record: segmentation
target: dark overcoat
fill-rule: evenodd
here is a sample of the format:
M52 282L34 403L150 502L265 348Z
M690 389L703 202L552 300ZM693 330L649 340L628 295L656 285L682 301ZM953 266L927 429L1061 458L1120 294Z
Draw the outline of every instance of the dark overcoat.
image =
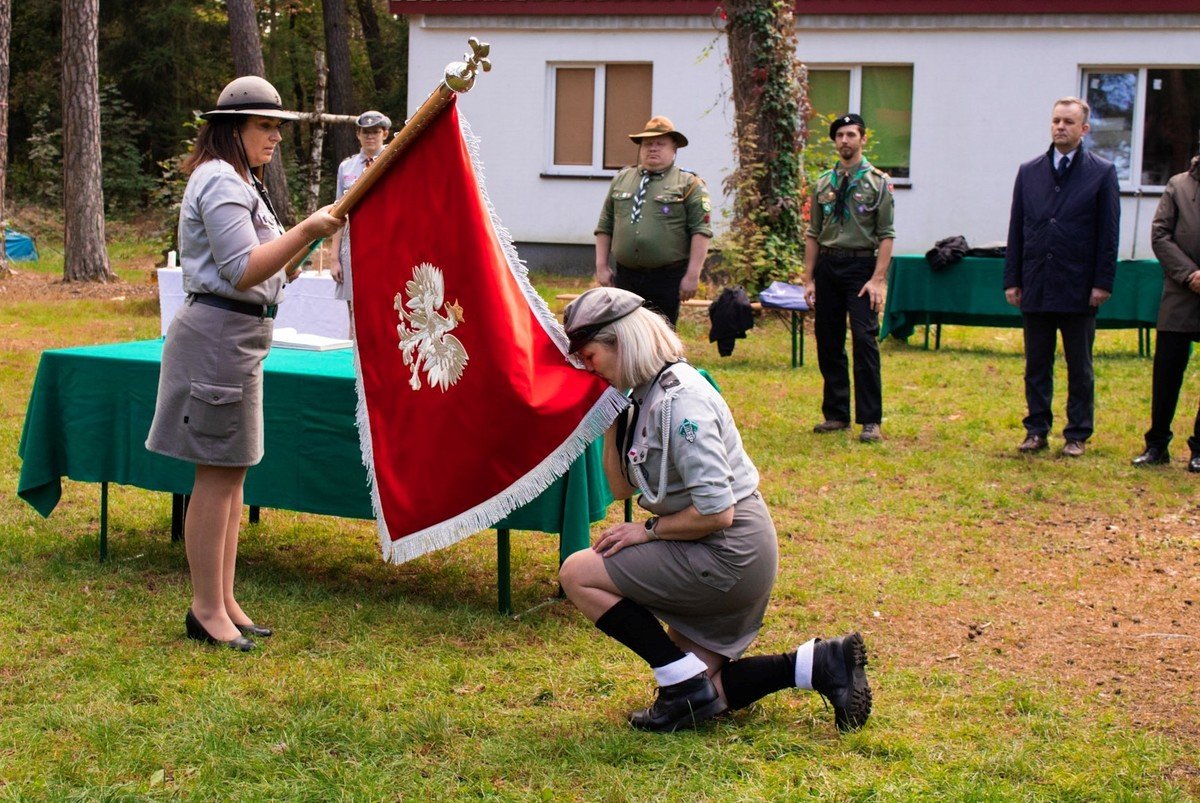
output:
M1093 287L1112 292L1119 238L1119 186L1114 164L1080 147L1060 180L1055 174L1051 157L1053 145L1047 153L1021 165L1015 182L1006 253L1004 288L1020 287L1022 312L1079 313L1096 312L1089 302Z
M1164 287L1161 299L1157 327L1160 331L1183 332L1200 334L1200 296L1186 285L1192 273L1200 269L1200 156L1192 160L1189 172L1172 176L1161 198L1152 225L1152 247L1164 270Z

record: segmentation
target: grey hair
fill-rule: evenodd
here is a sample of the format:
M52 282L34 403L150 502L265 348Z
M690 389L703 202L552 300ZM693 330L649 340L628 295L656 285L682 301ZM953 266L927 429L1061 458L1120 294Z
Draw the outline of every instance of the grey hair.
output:
M1052 108L1062 105L1077 105L1082 109L1083 115L1082 123L1087 124L1090 118L1090 105L1084 99L1074 96L1067 96L1056 100Z
M616 349L617 357L617 367L620 383L624 389L634 388L653 379L666 364L679 361L684 358L685 349L681 340L662 315L643 307L606 326L592 340Z

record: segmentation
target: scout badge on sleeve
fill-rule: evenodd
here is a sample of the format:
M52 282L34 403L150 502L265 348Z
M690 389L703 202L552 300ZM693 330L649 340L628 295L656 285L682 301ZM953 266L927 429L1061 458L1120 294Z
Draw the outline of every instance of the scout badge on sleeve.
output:
M685 419L680 426L678 431L681 436L685 438L687 442L694 444L698 430L697 425L689 419Z

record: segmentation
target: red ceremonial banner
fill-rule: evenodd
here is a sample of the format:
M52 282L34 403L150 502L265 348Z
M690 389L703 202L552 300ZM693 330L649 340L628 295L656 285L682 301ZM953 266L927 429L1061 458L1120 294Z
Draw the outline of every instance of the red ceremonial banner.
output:
M565 355L567 339L560 324L529 282L508 235L495 219L454 102L398 157L350 213L350 229L360 439L371 486L384 558L397 564L485 529L544 491L606 429L627 401L604 381L572 365Z

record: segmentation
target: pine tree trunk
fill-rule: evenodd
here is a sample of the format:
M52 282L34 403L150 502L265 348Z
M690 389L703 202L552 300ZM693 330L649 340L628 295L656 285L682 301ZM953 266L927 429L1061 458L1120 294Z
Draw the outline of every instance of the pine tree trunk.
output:
M344 0L323 0L324 31L329 67L329 84L328 95L329 111L334 114L354 115L360 111L356 106L353 90L346 6ZM351 126L334 126L329 134L334 164L358 150Z
M808 106L806 72L797 59L793 3L788 0L728 0L724 3L734 103L737 167L727 184L735 194L731 233L745 266L738 279L763 285L774 279L784 279L799 269L803 244L800 221L803 202L802 150L805 141Z
M254 75L265 78L265 70L255 4L253 0L228 0L227 4L232 52L236 76ZM280 218L280 223L289 228L296 224L296 216L291 201L281 152L278 148L265 170L265 182L274 207Z
M105 228L101 166L98 62L99 0L62 0L62 36L63 160L65 240L64 245L64 281L106 281L116 279L110 268L105 245Z
M384 96L387 92L389 83L384 64L382 37L376 9L373 0L355 0L359 16L368 58L372 72L374 87L377 95Z
M11 5L11 0L0 0L0 277L8 275L11 269L7 258L4 234L7 229L6 216L6 186L8 143L8 96L10 73Z

